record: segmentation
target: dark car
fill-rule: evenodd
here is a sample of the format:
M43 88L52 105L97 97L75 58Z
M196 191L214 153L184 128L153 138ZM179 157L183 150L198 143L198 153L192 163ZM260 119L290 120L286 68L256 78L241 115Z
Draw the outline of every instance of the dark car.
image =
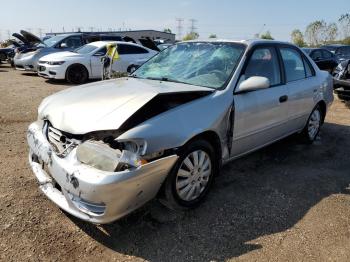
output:
M348 45L335 44L333 45L326 45L321 47L325 49L326 49L331 52L335 55L339 62L349 59L350 59L350 46Z
M331 74L336 67L337 67L338 63L338 61L335 55L331 52L325 49L319 48L304 48L303 50L310 56L321 70L324 70L330 72Z

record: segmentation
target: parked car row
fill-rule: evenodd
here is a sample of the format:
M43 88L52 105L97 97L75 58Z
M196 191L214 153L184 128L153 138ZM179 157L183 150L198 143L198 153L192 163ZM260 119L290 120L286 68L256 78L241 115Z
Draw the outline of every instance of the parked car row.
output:
M12 34L19 41L14 41L11 47L4 49L0 49L0 60L7 60L18 70L36 72L41 76L50 79L64 79L72 83L79 84L85 83L89 79L102 79L104 61L107 51L107 44L116 44L119 58L112 66L113 71L131 73L146 61L159 52L160 48L149 38L134 39L127 36L122 37L117 35L109 34L76 33L68 34L62 34L42 39L22 29L19 33Z

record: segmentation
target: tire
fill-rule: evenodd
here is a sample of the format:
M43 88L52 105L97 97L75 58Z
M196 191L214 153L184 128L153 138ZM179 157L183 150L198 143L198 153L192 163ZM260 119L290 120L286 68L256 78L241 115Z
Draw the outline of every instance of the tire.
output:
M78 84L82 84L86 82L87 82L89 75L88 77L88 72L84 66L82 65L71 65L67 70L66 75L66 79L69 83Z
M303 141L309 144L312 144L315 140L318 134L323 123L324 115L324 114L319 105L317 105L313 110L309 117L306 125L303 130L301 134Z
M179 158L166 179L163 187L165 199L161 199L164 204L171 209L180 210L184 210L197 207L204 199L208 193L213 181L215 175L217 174L219 166L213 146L205 140L195 140L184 147L179 154Z
M138 67L134 65L130 65L127 70L128 73L130 74L134 73L137 69Z

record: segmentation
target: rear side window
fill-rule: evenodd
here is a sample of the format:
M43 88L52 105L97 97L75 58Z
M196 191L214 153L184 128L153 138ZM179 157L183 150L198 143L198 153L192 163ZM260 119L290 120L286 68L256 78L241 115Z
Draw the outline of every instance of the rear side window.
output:
M310 64L305 57L303 57L305 68L305 73L307 78L310 77L314 76L315 74L313 69L312 69Z
M123 44L119 44L118 47L118 52L120 55L133 54L142 54L147 53L149 52L145 49L141 47L131 45Z
M276 50L272 47L266 47L262 48L257 48L251 56L244 73L246 79L253 76L260 76L268 78L271 86L273 86L281 84L281 77L279 64L277 55Z
M287 83L288 82L295 81L303 79L306 77L304 65L302 58L300 54L297 50L290 48L281 48L280 50L284 65L286 76Z

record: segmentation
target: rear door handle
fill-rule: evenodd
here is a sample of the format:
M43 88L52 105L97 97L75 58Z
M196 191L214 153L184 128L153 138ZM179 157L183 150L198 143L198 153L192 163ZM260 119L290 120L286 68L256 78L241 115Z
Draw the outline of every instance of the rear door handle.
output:
M288 100L288 96L287 95L283 95L285 96L281 96L279 99L279 102L282 103L286 102Z

